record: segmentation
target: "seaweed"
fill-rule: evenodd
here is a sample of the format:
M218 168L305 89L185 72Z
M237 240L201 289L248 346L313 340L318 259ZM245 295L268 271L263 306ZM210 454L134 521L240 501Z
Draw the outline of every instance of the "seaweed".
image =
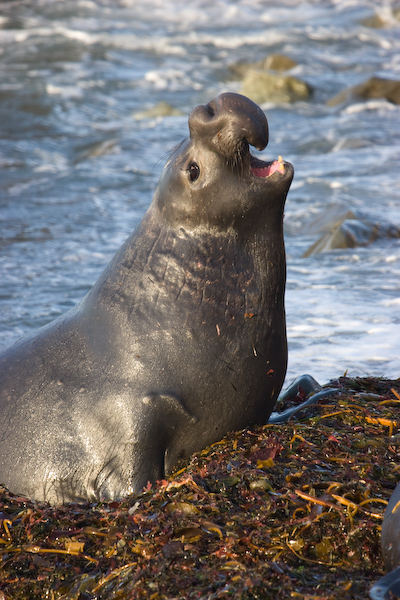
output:
M279 425L267 425L233 433L199 453L167 479L148 486L141 493L119 501L52 506L15 495L4 488L0 488L0 600L13 599L85 600L162 599L288 599L327 600L366 599L370 585L385 572L380 549L380 531L386 504L399 479L400 380L342 377L328 385L338 388L337 393L302 412L298 419Z

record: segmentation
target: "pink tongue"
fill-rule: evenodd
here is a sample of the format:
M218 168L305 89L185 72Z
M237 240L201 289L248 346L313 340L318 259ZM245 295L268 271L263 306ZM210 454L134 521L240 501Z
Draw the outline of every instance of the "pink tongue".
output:
M266 167L260 168L252 168L251 170L254 176L259 177L267 177L271 175L276 171L279 171L280 173L284 173L284 164L281 162L275 160L272 164Z

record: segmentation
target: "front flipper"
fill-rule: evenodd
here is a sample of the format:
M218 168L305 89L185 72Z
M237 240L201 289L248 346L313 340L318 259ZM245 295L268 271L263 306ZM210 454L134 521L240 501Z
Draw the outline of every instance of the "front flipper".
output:
M182 430L197 422L197 418L189 413L181 400L176 395L164 393L160 394L151 394L143 398L140 408L140 414L136 424L136 442L133 449L134 454L133 459L132 488L137 491L141 489L149 482L153 483L163 478L166 470L166 458L170 449L174 445L174 441L180 434Z

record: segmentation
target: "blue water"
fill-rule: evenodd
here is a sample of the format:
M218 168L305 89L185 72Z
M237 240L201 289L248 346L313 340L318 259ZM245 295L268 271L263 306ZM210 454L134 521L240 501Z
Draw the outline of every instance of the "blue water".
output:
M375 75L400 80L400 21L394 17L395 2L381 3L351 0L309 2L256 0L194 0L187 2L172 0L83 0L28 2L11 1L0 4L0 349L56 317L81 299L140 219L151 200L168 150L188 134L187 116L196 104L207 102L223 91L239 91L240 83L229 78L229 66L241 60L256 61L274 52L289 55L299 63L292 74L310 83L316 91L309 102L263 105L270 124L270 144L261 156L270 160L280 154L295 165L296 176L287 200L285 215L288 279L286 300L289 346L288 380L307 371L322 382L343 374L400 377L400 240L384 239L364 248L336 250L302 259L303 252L320 236L309 225L317 216L341 207L362 211L372 222L400 224L400 107L381 99L349 102L330 109L325 102L334 95ZM137 119L137 114L165 100L182 112L182 116ZM376 30L360 23L378 9L385 26Z

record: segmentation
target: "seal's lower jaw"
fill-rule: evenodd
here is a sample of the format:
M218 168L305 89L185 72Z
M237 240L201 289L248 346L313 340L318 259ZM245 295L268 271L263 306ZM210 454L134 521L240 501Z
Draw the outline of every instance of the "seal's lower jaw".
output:
M253 176L258 178L265 179L277 172L283 175L288 171L289 164L284 162L281 156L276 160L270 162L266 162L250 155L250 171Z

